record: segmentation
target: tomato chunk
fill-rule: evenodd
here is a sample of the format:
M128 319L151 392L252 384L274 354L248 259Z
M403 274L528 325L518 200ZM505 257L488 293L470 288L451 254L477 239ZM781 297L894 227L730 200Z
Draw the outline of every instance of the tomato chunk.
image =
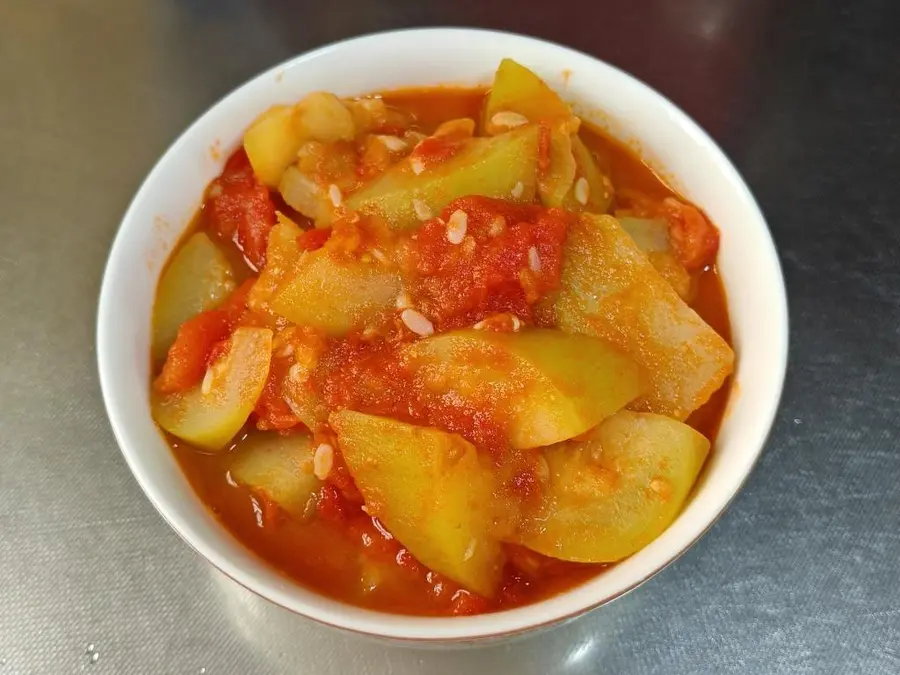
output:
M209 310L190 319L182 325L172 346L169 350L167 359L160 374L153 385L160 393L170 393L187 390L200 381L206 372L208 356L216 345L227 338L230 332L230 327L227 314L220 310Z
M661 207L669 222L669 237L676 256L685 268L689 271L699 270L713 262L719 247L719 231L696 207L672 198L666 198L662 203Z
M525 320L531 320L531 305L558 286L561 267L562 244L565 239L569 216L565 211L534 206L523 206L485 197L470 196L455 200L446 207L439 218L426 223L411 238L402 256L414 304L442 330L470 325L495 313L510 312ZM448 238L448 228L465 221L465 237L456 244Z
M228 161L221 176L212 183L208 191L204 211L212 230L225 240L233 242L243 254L247 262L257 272L265 265L265 255L269 232L276 222L275 206L266 187L256 180L245 152L241 147Z
M714 262L719 246L719 231L700 210L671 196L658 201L639 191L622 189L618 192L617 197L622 207L616 213L652 218L664 218L668 223L668 232L670 244L677 259L689 272L699 271Z

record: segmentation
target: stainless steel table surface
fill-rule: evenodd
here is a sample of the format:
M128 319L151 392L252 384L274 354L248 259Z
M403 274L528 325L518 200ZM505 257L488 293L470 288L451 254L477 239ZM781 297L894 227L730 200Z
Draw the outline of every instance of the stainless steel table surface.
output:
M35 673L333 673L358 675L428 673L900 673L900 336L900 58L895 6L888 0L858 0L852 3L721 0L531 3L506 0L302 2L219 0L0 0L0 593L0 675ZM766 211L784 263L792 310L791 366L782 408L763 459L727 515L682 559L637 591L565 627L507 644L452 651L402 649L339 634L270 605L227 580L179 540L143 497L119 453L103 411L95 368L94 319L102 268L121 214L151 164L186 125L220 96L265 67L324 42L378 29L425 24L481 25L535 34L581 48L627 69L664 91L709 129L743 171Z

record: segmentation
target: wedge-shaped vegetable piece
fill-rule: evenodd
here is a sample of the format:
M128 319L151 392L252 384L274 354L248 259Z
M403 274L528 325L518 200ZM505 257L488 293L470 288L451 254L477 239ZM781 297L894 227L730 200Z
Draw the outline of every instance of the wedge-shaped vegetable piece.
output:
M490 532L494 518L494 478L489 467L482 465L473 446L460 437L437 429L410 425L391 419L345 410L330 415L330 424L337 434L343 456L371 514L378 517L398 540L423 564L483 596L493 596L499 583L504 560L501 548Z
M298 382L288 378L283 385L284 398L294 415L309 429L316 429L327 421L329 409L322 398L315 390L309 380Z
M710 445L707 439L687 425L661 415L622 411L605 421L583 442L570 441L547 449L544 453L550 476L545 492L545 508L525 523L517 542L546 555L570 561L602 563L618 561L636 552L661 534L679 513L706 458Z
M551 88L532 71L511 59L503 59L498 67L485 109L485 128L491 133L506 131L507 126L494 124L492 120L496 114L507 111L517 113L532 122L547 121L554 126L558 124L570 126L569 131L577 129L577 122L570 109Z
M583 178L587 186L587 198L584 204L580 201L574 188L567 196L563 204L565 208L572 210L585 210L595 213L602 214L608 210L613 198L613 187L611 182L603 175L590 151L581 140L577 134L573 134L571 139L573 156L576 164L576 185L578 180Z
M266 250L266 265L248 295L248 306L255 311L271 313L270 300L284 280L290 276L297 265L303 252L298 245L298 238L304 231L287 216L278 211L276 224L270 232Z
M659 413L682 419L708 399L722 384L733 368L734 354L728 344L685 303L656 271L643 253L613 217L584 214L568 227L560 289L553 304L553 314L558 327L568 332L595 336L607 340L637 361L646 373L648 388L644 396L632 405L638 409Z
M277 188L284 170L297 159L297 153L303 140L295 124L295 111L293 106L277 105L272 107L257 118L244 134L243 144L254 172L260 181L269 187Z
M514 189L518 195L517 200L527 203L534 199L537 178L538 130L536 126L530 125L496 137L471 139L455 156L416 175L409 161L400 162L372 183L351 195L344 203L350 209L382 216L394 230L414 229L421 223L414 204L416 200L422 201L435 215L453 199L471 194L510 199ZM516 187L520 182L521 191Z
M307 253L294 269L292 275L284 281L270 301L272 311L294 323L314 328L333 336L343 335L353 329L376 321L379 316L393 309L400 287L399 277L378 263L338 260L325 248Z
M639 248L646 253L659 252L665 252L670 250L668 231L668 224L664 219L658 218L617 217L619 224L628 234Z
M561 206L572 189L576 174L576 163L572 149L572 138L569 133L559 130L552 130L550 137L550 164L548 170L539 177L538 188L542 203L546 206L553 207Z
M225 255L204 232L192 235L171 261L161 278L154 307L152 351L155 358L164 359L168 349L174 341L180 326L187 320L203 311L214 308L222 302L235 287L233 271Z
M276 503L286 512L297 520L304 520L308 518L314 505L315 495L321 483L313 473L313 457L312 438L307 434L293 434L285 436L276 433L254 434L243 443L230 468L230 474L234 480Z
M313 92L300 101L295 108L295 123L298 134L303 140L310 139L327 143L340 140L351 141L355 135L355 128L353 116L348 108L333 94L326 92Z
M278 189L285 202L294 209L305 216L314 220L318 226L327 226L332 222L334 214L334 207L329 197L328 192L311 177L303 172L296 166L287 166L282 175Z
M652 265L662 277L667 280L681 298L687 301L691 295L692 287L691 276L678 260L670 246L667 221L663 219L656 219L629 217L618 217L619 224L631 237L637 245L647 256Z
M266 328L240 327L235 330L230 340L230 349L211 366L203 383L186 392L154 397L152 404L153 417L162 428L177 437L199 447L211 450L218 450L225 446L246 422L258 399L267 379L272 349L272 331Z
M463 330L439 335L415 342L406 348L405 354L426 386L497 413L505 422L510 445L520 449L545 446L582 434L641 394L639 369L636 362L602 340L548 329L532 329L516 333Z

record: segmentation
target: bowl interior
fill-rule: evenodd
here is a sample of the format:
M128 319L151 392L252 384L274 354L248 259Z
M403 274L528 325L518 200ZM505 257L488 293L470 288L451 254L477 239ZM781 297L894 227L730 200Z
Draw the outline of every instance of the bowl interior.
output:
M506 634L560 620L625 593L669 563L704 532L733 498L760 453L776 410L786 367L787 315L783 282L773 245L761 213L737 172L706 134L662 96L617 69L575 51L526 37L476 30L436 29L385 33L342 42L293 59L251 80L210 109L173 144L144 182L124 218L112 250L103 283L98 321L98 356L102 388L112 426L125 458L142 488L166 520L193 547L236 581L281 605L331 625L380 636L416 640L468 639ZM665 533L640 552L577 589L530 606L495 614L455 619L406 617L370 611L332 601L283 577L228 535L194 494L151 419L148 390L150 319L156 281L166 258L197 209L206 184L216 176L247 125L269 105L294 102L310 91L327 90L346 96L410 86L488 84L500 59L510 56L532 68L590 118L599 113L605 126L622 140L639 139L646 159L675 180L676 189L706 210L723 233L718 265L726 288L738 360L730 405L703 481L681 515Z

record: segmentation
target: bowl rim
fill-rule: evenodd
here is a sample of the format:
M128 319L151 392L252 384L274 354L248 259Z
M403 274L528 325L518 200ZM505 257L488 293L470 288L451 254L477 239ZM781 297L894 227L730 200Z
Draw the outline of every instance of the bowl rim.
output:
M97 363L104 404L115 439L135 480L166 523L192 548L223 574L262 598L319 623L356 634L416 644L490 640L542 629L574 618L624 596L668 567L685 553L716 524L743 487L760 458L770 436L783 391L787 368L789 330L787 296L781 265L766 219L742 176L721 148L695 121L661 93L629 73L597 57L554 42L510 32L476 28L428 27L381 31L333 42L287 59L246 80L211 105L172 142L149 171L132 198L117 229L104 270L97 312ZM487 40L496 37L552 51L595 68L605 68L626 79L661 107L675 124L705 148L761 226L765 252L780 305L770 309L771 328L777 330L777 362L773 364L767 381L772 394L768 405L755 418L757 427L764 431L752 457L733 489L703 519L703 527L649 572L613 592L581 602L571 610L542 617L539 609L555 598L577 594L582 585L523 607L470 617L427 617L381 612L333 601L358 615L369 615L368 621L335 619L336 612L326 613L300 599L289 603L281 591L225 557L218 561L210 544L169 512L178 511L164 502L152 481L139 467L134 444L128 437L127 421L119 412L112 396L117 376L106 359L109 342L115 338L111 312L112 270L129 236L127 224L135 219L141 196L197 130L203 127L216 109L244 97L244 90L289 68L295 68L328 54L409 34ZM485 617L497 619L497 630L481 620L478 628L475 620ZM378 617L393 619L390 627L380 626ZM312 588L310 593L331 600ZM428 624L429 631L421 630L421 624ZM418 624L420 629L410 630L411 624ZM277 575L282 573L266 563ZM247 548L235 539L235 545Z

